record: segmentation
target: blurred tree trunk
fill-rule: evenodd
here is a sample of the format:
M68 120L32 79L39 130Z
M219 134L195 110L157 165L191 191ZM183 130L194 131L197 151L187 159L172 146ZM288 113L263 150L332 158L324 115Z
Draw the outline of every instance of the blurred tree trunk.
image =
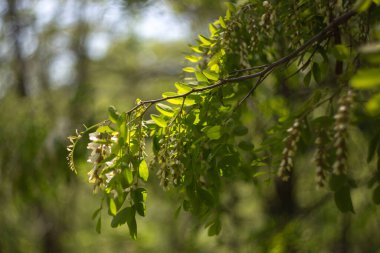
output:
M76 12L77 24L73 31L71 45L71 49L74 54L76 58L75 68L75 78L73 84L77 87L71 103L71 116L74 121L75 122L83 120L89 108L85 105L89 103L88 99L91 97L88 79L89 58L86 45L86 42L90 29L89 25L86 21L84 15L87 1L81 1L78 7Z
M27 66L24 58L22 52L22 30L23 26L22 21L17 10L18 2L17 0L7 0L7 12L5 16L6 17L10 32L10 38L12 42L13 46L13 61L12 63L14 72L14 76L17 94L21 97L26 97L28 94L26 79L27 70Z

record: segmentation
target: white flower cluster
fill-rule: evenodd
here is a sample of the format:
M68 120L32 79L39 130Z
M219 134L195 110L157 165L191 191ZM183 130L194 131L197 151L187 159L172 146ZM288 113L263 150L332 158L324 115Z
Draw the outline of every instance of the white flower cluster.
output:
M105 183L109 183L109 182L116 174L115 170L111 170L111 171L105 174L105 178L101 178L100 174L106 167L110 167L114 166L116 160L115 158L109 161L105 162L104 161L111 153L111 149L112 143L117 143L117 137L115 136L111 137L109 142L101 138L102 134L98 132L94 132L89 134L89 138L91 142L88 144L87 149L91 150L91 153L87 161L88 162L93 164L93 168L88 174L89 178L89 182L95 184L95 188Z
M297 149L297 144L300 138L300 126L301 128L300 122L297 118L293 124L287 131L290 134L283 140L285 143L285 148L284 148L282 153L283 157L281 161L279 170L278 171L278 176L284 181L288 181L290 176L291 171L293 167L293 158Z
M317 148L313 158L316 165L316 176L315 180L317 184L318 187L323 187L325 184L326 177L324 171L325 166L326 154L324 147L323 141L321 137L322 136L318 136L315 141Z
M179 156L181 153L185 157L185 153L183 150L182 142L177 140L180 138L178 134L177 135L171 136L160 140L161 149L156 157L155 164L158 170L156 174L160 180L160 184L163 188L167 188L171 185L176 186L180 184L182 176L184 172L185 168L181 162Z
M353 99L353 93L350 89L347 94L340 99L338 103L339 105L338 110L334 117L335 121L334 128L334 132L335 132L333 140L334 140L334 146L336 149L336 157L335 161L333 165L333 173L337 174L341 174L346 173L347 161L347 155L346 157L347 150L346 141L347 129L349 121L349 113Z

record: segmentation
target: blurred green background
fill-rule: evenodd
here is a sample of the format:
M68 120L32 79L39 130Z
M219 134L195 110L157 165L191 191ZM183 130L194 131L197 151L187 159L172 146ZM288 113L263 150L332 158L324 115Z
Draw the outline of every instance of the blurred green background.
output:
M317 191L311 186L314 180L312 173L305 173L297 183L298 189L305 189L298 194L296 201L309 204L310 208L301 208L297 216L288 215L281 211L281 203L276 203L273 184L235 182L231 184L225 198L228 207L223 222L223 229L220 237L207 237L207 232L189 215L181 213L175 218L175 212L179 205L173 193L163 191L152 176L150 180L147 217L138 220L138 241L131 240L126 226L116 229L109 228L110 220L106 213L102 214L102 235L95 232L95 222L90 218L100 203L100 199L92 194L92 188L87 183L87 171L91 168L86 162L87 151L84 144L76 155L79 163L79 177L70 171L66 162L67 137L84 124L90 125L107 117L107 106L113 105L120 110L126 110L132 106L137 98L145 99L159 97L161 92L171 88L173 83L182 77L181 70L185 63L183 56L198 33L207 33L208 24L224 12L224 2L215 0L190 0L186 1L160 0L2 0L0 6L0 252L15 252L200 252L349 252L375 252L379 247L380 223L378 210L363 193L354 194L354 202L360 205L357 216L343 215L338 212L330 197L326 202L326 191ZM364 141L358 137L354 139L355 145L363 145ZM311 154L306 152L304 160L305 164L310 160ZM248 122L252 116L247 115Z

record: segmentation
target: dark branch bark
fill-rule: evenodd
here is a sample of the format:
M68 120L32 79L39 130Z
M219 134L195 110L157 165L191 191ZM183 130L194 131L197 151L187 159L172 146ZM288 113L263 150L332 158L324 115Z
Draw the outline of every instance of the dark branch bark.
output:
M247 80L253 79L259 77L261 80L264 77L274 69L282 65L287 63L298 56L306 50L311 46L324 40L330 37L336 27L346 22L353 16L357 13L355 12L357 11L351 10L332 21L332 22L317 34L310 39L306 42L300 47L288 55L270 64L261 66L254 67L250 69L263 69L260 71L252 74L244 75L238 77L234 77L220 80L213 84L206 87L200 88L194 88L187 93L156 99L142 101L126 113L130 113L142 106L148 104L153 104L171 99L180 98L185 98L190 95L194 93L202 92L214 89L230 83L236 83Z

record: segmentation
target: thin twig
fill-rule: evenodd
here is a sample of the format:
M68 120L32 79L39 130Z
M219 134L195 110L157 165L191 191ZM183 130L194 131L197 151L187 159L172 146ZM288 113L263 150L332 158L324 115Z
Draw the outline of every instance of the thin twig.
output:
M272 63L267 65L264 69L258 72L252 74L229 78L220 80L211 85L205 87L199 88L195 88L185 93L172 96L168 96L163 98L141 101L130 110L126 113L129 113L146 104L153 104L171 99L180 98L185 98L190 95L194 93L206 91L214 89L230 83L235 83L251 79L258 77L262 77L269 73L274 69L279 66L286 63L295 58L315 43L322 41L327 38L330 34L331 30L340 25L346 22L353 16L357 13L355 12L357 11L351 10L332 21L332 22L317 34L310 39L297 49L288 55ZM256 67L260 68L261 66Z
M237 70L234 71L229 74L230 75L234 75L238 73L250 71L260 69L266 68L269 64L265 64L265 65L256 66L248 68Z

